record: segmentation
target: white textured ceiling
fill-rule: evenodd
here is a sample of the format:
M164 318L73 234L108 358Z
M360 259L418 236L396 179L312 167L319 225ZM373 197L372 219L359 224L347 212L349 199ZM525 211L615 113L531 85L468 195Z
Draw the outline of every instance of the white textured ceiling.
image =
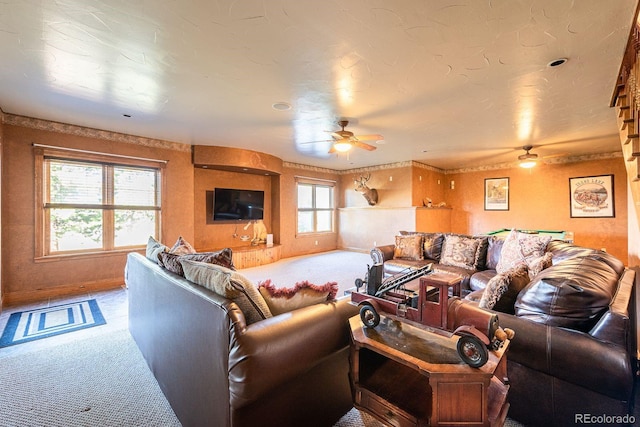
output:
M5 0L0 3L0 109L9 113L190 144L233 146L267 152L288 161L340 170L414 159L446 170L513 161L529 143L540 156L620 151L615 112L609 104L638 1L566 0L360 0L356 1L266 0L219 1L207 0ZM354 150L348 155L328 155L329 143L303 144L310 141L326 140L340 118L352 120L347 129L357 134L382 134L385 138L376 151ZM564 66L550 68L545 65L560 56L569 59ZM290 111L274 111L272 104L285 101L293 106Z

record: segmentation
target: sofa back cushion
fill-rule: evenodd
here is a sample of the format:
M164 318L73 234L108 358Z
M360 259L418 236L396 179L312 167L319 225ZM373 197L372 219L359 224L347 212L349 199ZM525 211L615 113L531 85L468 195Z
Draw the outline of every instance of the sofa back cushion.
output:
M244 314L246 323L248 325L264 319L272 317L272 315L267 304L255 285L247 278L236 271L218 265L185 259L180 260L184 273L186 279L198 285L205 287L223 297L231 300L235 302Z
M608 308L615 294L620 276L606 263L596 257L588 255L571 258L545 269L532 280L520 293L515 304L515 315L535 322L588 332L601 316Z
M499 261L501 252L505 240L503 237L491 236L487 239L488 248L487 246L487 254L486 258L485 267L488 270L495 270Z
M563 241L553 240L547 246L547 251L552 253L552 261L554 265L568 259L580 256L589 256L593 258L597 258L606 263L615 270L618 275L621 275L625 269L624 263L610 254L606 252L595 249L578 246Z

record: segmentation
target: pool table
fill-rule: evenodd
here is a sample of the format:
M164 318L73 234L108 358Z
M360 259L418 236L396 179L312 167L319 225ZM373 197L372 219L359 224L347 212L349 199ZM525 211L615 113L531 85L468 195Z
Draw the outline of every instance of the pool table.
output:
M555 240L559 240L564 241L569 243L573 243L574 237L572 231L554 230L542 230L518 229L518 231L525 233L545 235L549 235ZM506 236L511 230L507 228L504 228L484 233L485 235L494 236Z

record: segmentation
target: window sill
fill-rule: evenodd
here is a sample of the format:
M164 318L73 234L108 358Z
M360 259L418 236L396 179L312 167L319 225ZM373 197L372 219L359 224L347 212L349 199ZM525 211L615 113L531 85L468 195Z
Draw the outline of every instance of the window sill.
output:
M145 252L145 247L131 247L131 248L108 251L102 251L78 253L66 254L58 254L35 257L33 262L40 263L77 260L83 259L100 258L115 256L121 256L130 252Z

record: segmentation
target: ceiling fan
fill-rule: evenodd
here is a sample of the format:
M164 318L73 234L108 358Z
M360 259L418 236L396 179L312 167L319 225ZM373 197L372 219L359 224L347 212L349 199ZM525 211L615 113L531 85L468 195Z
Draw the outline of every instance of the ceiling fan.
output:
M532 145L527 145L522 147L523 150L525 150L525 154L518 156L519 162L520 160L519 166L525 168L530 168L534 167L537 163L538 159L538 155L530 152L533 147Z
M348 120L341 120L337 123L341 126L341 130L332 132L331 135L333 139L328 141L334 142L328 153L343 152L348 152L354 147L365 149L370 151L377 150L375 146L368 144L362 141L375 141L384 140L383 136L379 134L361 135L354 135L353 132L345 130L345 127L349 124ZM316 142L327 142L325 141L313 141Z

